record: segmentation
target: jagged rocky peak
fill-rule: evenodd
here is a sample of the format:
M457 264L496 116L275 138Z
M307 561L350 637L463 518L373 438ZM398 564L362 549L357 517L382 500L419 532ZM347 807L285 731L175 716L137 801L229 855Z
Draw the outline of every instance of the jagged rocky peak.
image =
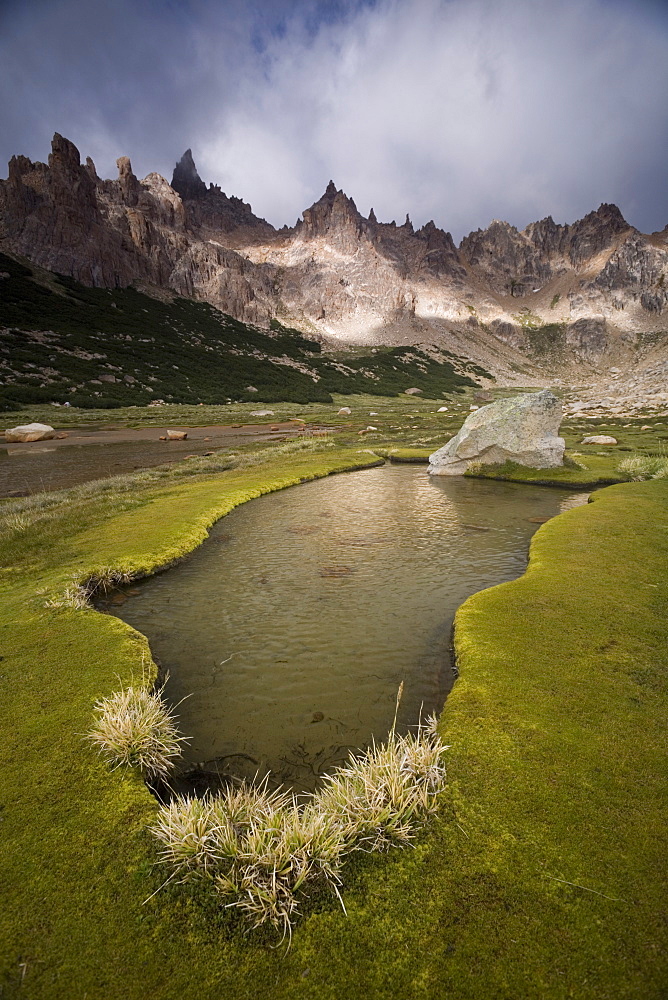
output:
M434 275L442 275L449 274L453 277L463 279L466 274L465 270L462 266L454 241L450 233L443 230L436 226L433 220L431 220L414 233L415 238L426 243L425 264Z
M200 178L193 158L191 149L189 147L175 166L171 183L172 188L178 192L183 199L195 199L203 197L207 192L206 184Z
M80 154L78 149L75 144L56 132L53 137L51 145L53 150L49 156L49 167L56 170L60 169L70 172L76 172L80 166Z
M570 259L576 265L588 258L613 245L620 234L633 232L633 228L627 223L618 207L613 204L602 203L598 209L590 213L569 227L570 247Z
M138 203L142 187L138 179L133 172L130 158L126 156L122 156L117 159L116 163L118 170L118 182L124 203L129 206L134 206Z
M514 257L520 237L518 230L505 221L494 219L485 230L478 229L462 239L460 246L460 252L473 264L481 263L490 257L506 256L510 253Z
M550 253L560 249L563 239L568 227L556 223L550 214L544 219L531 223L523 230L522 234L536 247L543 252Z
M301 236L314 237L341 232L353 233L360 236L365 221L357 209L355 202L351 199L330 180L322 197L309 208L303 211L303 221L297 225Z

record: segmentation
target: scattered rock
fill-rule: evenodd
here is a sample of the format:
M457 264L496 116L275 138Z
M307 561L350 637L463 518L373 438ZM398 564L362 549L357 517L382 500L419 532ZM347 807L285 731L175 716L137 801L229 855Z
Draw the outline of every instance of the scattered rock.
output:
M366 427L366 431L376 431L379 429L375 426L369 425Z
M167 430L166 439L170 441L175 440L183 440L187 439L188 435L186 431L181 431Z
M257 388L253 386L247 386L246 388L246 392L250 392L254 393L259 392Z
M404 391L404 393L408 395L415 395L422 394L422 390L416 387L412 387Z
M534 468L554 468L562 465L565 441L557 435L562 413L560 402L549 389L496 401L479 409L469 415L457 434L442 448L430 456L429 475L462 475L472 463L495 464L509 460Z
M251 411L251 416L255 416L260 417L274 415L274 411L267 409L261 410Z
M19 442L23 443L53 439L55 436L54 428L49 425L35 422L5 430L5 439L7 443Z
M68 438L68 433L66 432L59 432L54 435L54 439L57 440L63 440Z
M472 405L470 405L469 410L471 411L475 411L479 409L479 406L474 404Z
M641 431L648 430L652 429L651 425L642 425L640 428Z
M616 438L608 435L595 435L593 436L589 436L584 438L581 443L583 445L615 445L618 443Z
M378 416L379 414L375 411L370 411L369 414L369 416Z
M311 721L313 723L319 723L325 719L324 713L318 711L313 713Z
M443 406L438 408L437 412L441 413L442 412L447 412L448 408L449 407Z
M279 431L281 430L280 426L276 424L270 426L270 431L274 432Z
M345 406L341 408L340 408L337 415L349 415L353 412L352 411L350 407Z

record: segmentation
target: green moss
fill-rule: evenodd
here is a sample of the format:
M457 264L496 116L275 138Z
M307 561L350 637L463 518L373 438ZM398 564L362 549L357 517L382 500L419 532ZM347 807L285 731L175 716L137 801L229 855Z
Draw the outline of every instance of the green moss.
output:
M450 788L439 817L415 848L376 859L361 855L345 873L346 916L328 899L317 900L305 914L287 955L269 935L247 934L230 913L219 913L193 889L173 885L152 896L164 880L147 829L157 804L133 774L109 772L84 741L94 700L141 675L147 642L127 625L97 612L46 608L43 602L60 591L73 574L82 579L110 566L140 573L178 558L199 542L214 519L250 496L375 458L361 451L329 451L325 454L286 454L261 466L106 495L38 511L28 528L7 534L1 592L0 710L4 737L0 765L1 832L0 982L3 995L53 1000L74 995L107 1000L268 997L272 1000L490 998L659 998L667 978L665 908L666 807L664 742L667 654L668 484L661 482L626 485L599 492L594 503L556 518L540 529L533 542L531 566L523 578L474 596L457 613L456 642L461 675L445 707L442 724L449 751Z
M543 321L527 307L523 307L518 314L514 314L513 318L523 329L531 331L537 330L543 325Z
M434 449L416 448L395 448L390 450L386 453L386 457L392 462L397 463L411 463L424 464L428 463L429 455L432 454Z
M580 488L594 487L625 482L628 477L617 470L618 456L610 457L605 455L589 454L582 456L579 452L577 458L557 468L547 469L536 469L523 466L511 461L507 461L500 465L484 465L468 471L464 474L470 478L480 478L500 480L512 482L529 482L541 485Z

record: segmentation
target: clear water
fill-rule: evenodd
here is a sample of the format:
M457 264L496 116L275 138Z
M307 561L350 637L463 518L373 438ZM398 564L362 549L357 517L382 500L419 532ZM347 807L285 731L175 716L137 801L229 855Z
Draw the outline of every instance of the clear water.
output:
M529 541L540 521L585 501L588 495L538 487L459 478L429 478L424 466L386 466L309 483L248 502L218 522L207 542L181 565L133 587L124 603L122 594L111 598L111 610L147 636L157 661L170 673L166 693L172 704L186 698L177 709L182 731L193 738L186 752L186 768L198 764L200 773L251 777L271 771L273 778L299 789L313 788L321 774L347 758L349 751L385 738L392 723L399 684L405 682L398 718L399 729L415 724L420 715L440 710L454 679L450 654L451 625L456 608L473 592L518 576L525 570Z

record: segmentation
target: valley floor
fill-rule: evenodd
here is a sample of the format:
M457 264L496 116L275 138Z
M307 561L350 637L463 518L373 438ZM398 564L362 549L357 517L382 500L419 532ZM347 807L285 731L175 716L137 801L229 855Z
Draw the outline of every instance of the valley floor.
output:
M246 932L229 912L218 912L191 887L172 885L154 895L164 879L148 829L156 814L156 801L134 775L108 771L84 740L95 700L143 675L150 682L149 653L145 639L117 619L69 606L63 594L77 581L114 570L140 574L169 563L199 545L212 521L251 497L313 477L377 461L370 437L344 448L325 441L292 442L245 454L226 468L192 464L190 475L153 471L15 502L4 507L0 684L3 740L0 792L2 910L0 914L0 993L40 1000L130 1000L148 995L159 1000L232 1000L263 995L273 1000L534 998L659 999L668 981L665 911L668 836L665 755L666 671L668 667L668 481L616 485L595 494L594 502L553 519L533 539L529 569L522 578L470 597L457 614L455 639L460 675L442 715L441 730L447 744L449 785L438 816L411 849L376 858L360 854L345 871L345 916L334 898L323 897L306 907L288 952L268 933ZM419 443L421 434L401 438L404 444Z

